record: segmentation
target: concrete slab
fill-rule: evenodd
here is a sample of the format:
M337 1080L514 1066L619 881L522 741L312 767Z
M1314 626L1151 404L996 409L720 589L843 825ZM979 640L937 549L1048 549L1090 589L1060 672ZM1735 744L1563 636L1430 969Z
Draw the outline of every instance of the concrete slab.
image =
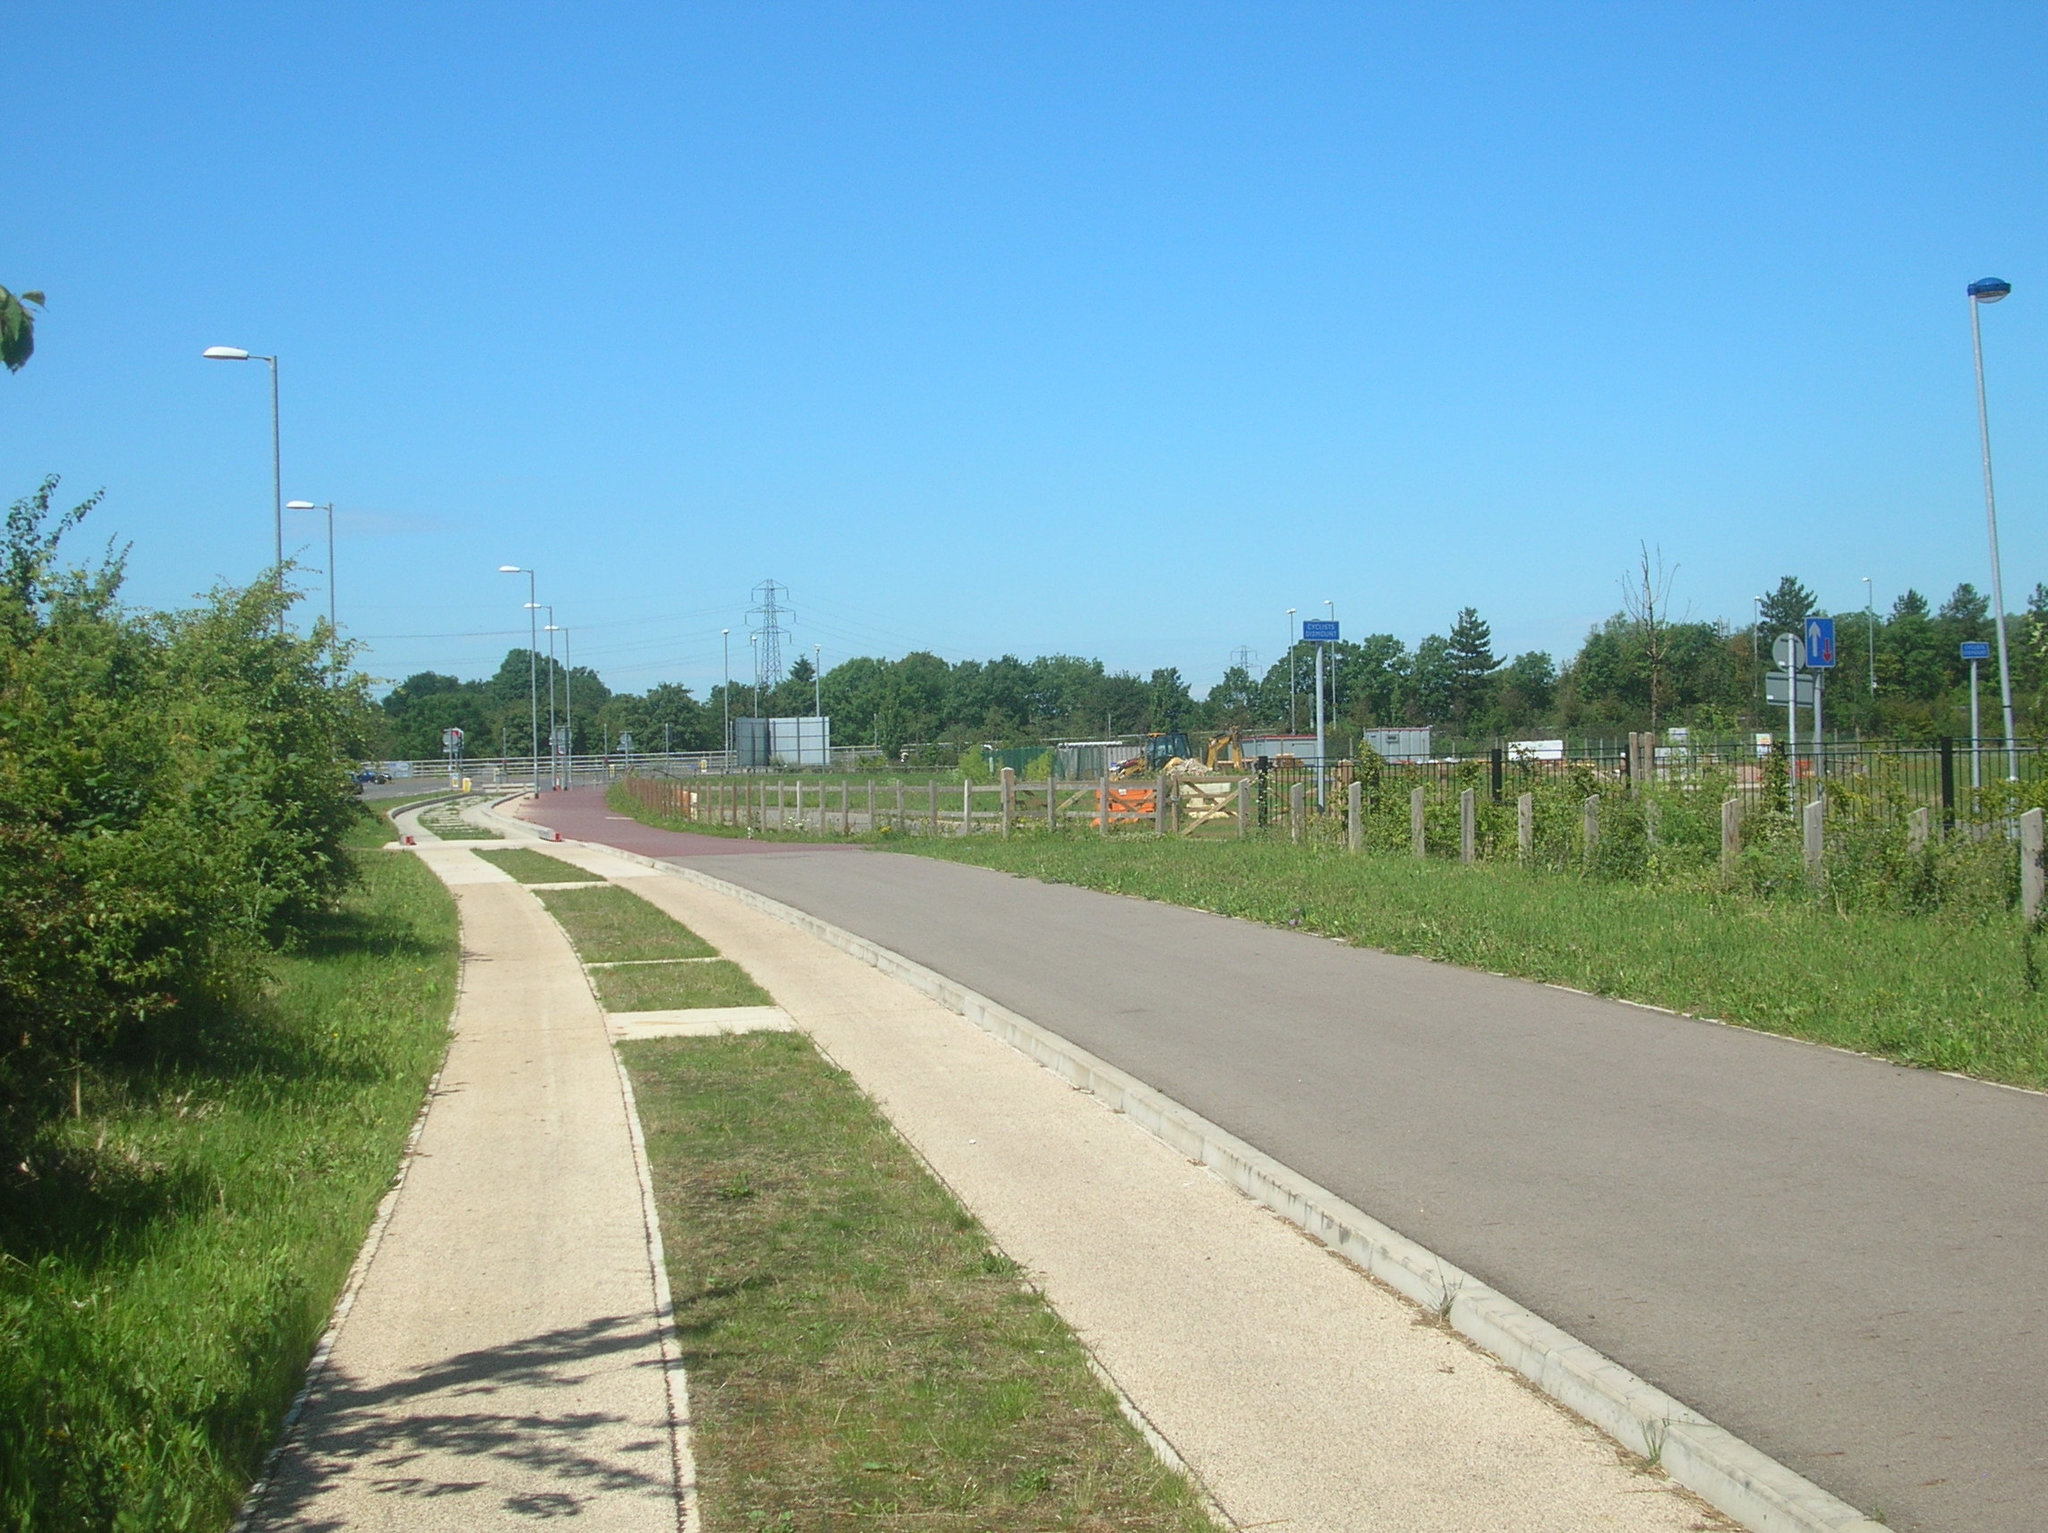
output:
M606 1026L615 1041L662 1037L713 1037L760 1031L791 1031L797 1024L780 1006L749 1007L680 1009L606 1014Z
M420 856L456 890L466 959L450 1051L403 1185L300 1417L248 1519L250 1530L480 1530L530 1527L536 1519L570 1517L593 1533L677 1533L686 1503L687 1445L671 1391L679 1382L665 1334L666 1290L653 1257L635 1133L601 1013L566 939L532 896L457 845L420 850Z

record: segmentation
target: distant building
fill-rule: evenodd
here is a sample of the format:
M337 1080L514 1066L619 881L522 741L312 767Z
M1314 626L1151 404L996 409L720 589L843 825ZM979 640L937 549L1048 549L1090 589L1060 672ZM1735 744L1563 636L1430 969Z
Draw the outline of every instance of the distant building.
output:
M1432 730L1428 727L1367 730L1361 733L1361 746L1370 748L1386 761L1416 761L1430 759L1432 754L1431 740Z

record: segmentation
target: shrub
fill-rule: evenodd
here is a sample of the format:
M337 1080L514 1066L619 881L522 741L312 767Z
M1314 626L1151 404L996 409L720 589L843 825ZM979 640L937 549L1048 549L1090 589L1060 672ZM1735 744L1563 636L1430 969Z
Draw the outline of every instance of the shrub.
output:
M95 569L57 569L58 542L90 511L97 497L52 518L53 478L11 509L0 542L0 955L0 1145L13 1145L64 1098L64 1077L109 1049L144 1041L182 999L225 987L253 955L290 943L304 918L331 903L347 879L340 838L358 811L346 769L369 706L361 680L337 686L325 626L303 640L277 631L288 596L268 580L244 590L220 588L192 612L134 613L118 605L124 557L110 550Z

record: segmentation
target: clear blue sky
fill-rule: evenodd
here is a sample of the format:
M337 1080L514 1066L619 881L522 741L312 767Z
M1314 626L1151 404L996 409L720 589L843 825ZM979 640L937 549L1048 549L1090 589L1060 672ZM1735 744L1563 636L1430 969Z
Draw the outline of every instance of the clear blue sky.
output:
M267 398L261 367L200 361L210 343L282 355L286 497L340 504L342 614L378 675L487 672L524 631L524 585L495 567L533 563L576 648L616 688L718 680L719 638L765 575L788 584L805 653L1095 653L1117 668L1174 665L1205 688L1240 643L1277 655L1289 605L1413 642L1471 603L1493 622L1497 649L1569 651L1618 601L1639 538L1661 546L1693 615L1744 618L1751 594L1796 571L1836 607L1987 579L1964 284L1999 274L2016 294L1985 314L2010 606L2048 572L2048 262L2044 262L2048 7L2028 5L730 5L43 6L9 20L8 187L0 282L50 292L35 361L0 384L0 490L10 499L53 470L75 491L107 487L96 533L134 540L132 596L163 605L266 562L271 544ZM323 565L317 523L294 517L287 540Z

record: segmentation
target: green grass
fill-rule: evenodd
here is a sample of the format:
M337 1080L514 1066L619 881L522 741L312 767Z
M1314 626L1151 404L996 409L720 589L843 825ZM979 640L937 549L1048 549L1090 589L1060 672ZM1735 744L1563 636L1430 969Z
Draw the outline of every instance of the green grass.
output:
M206 1014L195 1008L156 1029L151 1054L84 1081L82 1116L55 1126L0 1188L0 1527L30 1529L218 1529L226 1525L272 1438L378 1202L444 1047L458 954L454 906L434 876L413 857L371 850L357 854L365 882L246 998ZM389 828L367 818L356 843L375 846Z
M888 1533L978 1533L982 1530L1209 1530L1187 1483L1162 1466L1089 1371L1077 1341L892 1131L870 1102L799 1035L757 1034L725 1039L652 1041L623 1046L650 1152L691 1402L706 1533L838 1527Z
M585 964L717 956L708 944L660 910L624 888L610 883L581 889L541 890L535 893L565 931Z
M601 875L589 873L558 858L526 848L476 851L476 856L507 873L522 884L587 882L592 883L604 882Z
M1810 899L1775 899L1533 871L1506 864L1459 864L1264 842L1104 841L1092 835L904 842L903 850L1340 937L1360 945L1563 985L1993 1080L2048 1088L2048 996L2040 989L2048 945L2010 916L1843 911Z
M622 967L593 969L591 973L603 1009L609 1012L624 1012L770 1005L772 1000L737 964L720 959L700 962L635 964Z

